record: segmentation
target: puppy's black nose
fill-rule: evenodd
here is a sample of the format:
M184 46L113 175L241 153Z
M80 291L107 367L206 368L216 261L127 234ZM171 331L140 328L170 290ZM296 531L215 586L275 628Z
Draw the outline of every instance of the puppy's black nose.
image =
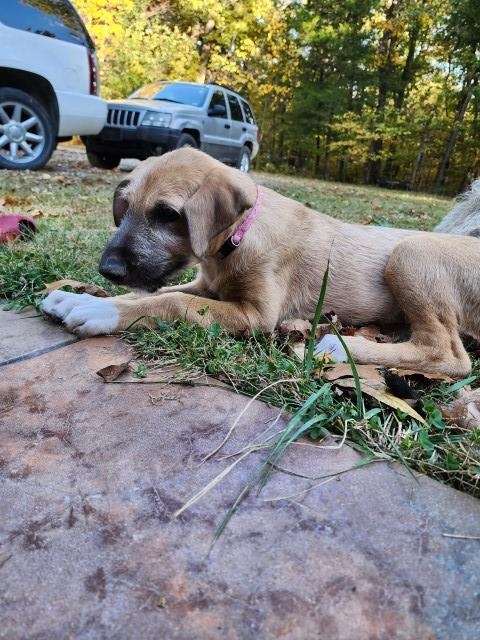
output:
M127 264L122 258L115 254L110 254L102 257L99 267L100 274L111 281L117 284L122 284L126 278L127 272Z

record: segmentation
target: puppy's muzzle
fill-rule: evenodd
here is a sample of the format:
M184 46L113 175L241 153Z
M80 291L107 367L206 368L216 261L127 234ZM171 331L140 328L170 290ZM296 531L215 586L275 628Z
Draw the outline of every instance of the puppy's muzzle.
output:
M127 275L127 264L124 258L115 251L105 252L102 257L100 262L99 269L100 274L109 280L116 284L122 284L125 282Z

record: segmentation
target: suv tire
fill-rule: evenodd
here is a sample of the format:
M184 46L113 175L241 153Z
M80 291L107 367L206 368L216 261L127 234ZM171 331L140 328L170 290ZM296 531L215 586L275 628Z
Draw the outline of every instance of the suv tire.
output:
M236 167L244 173L248 173L250 169L251 165L251 152L248 146L242 146L238 159Z
M0 91L0 168L21 170L41 168L48 162L56 146L56 124L54 119L40 102L27 93L17 89L2 87Z
M86 151L88 160L91 165L96 168L109 169L114 169L120 164L121 158L117 156L103 153L99 153L91 151L87 149Z
M185 133L182 133L179 138L175 149L179 149L183 147L187 147L198 148L198 144L194 137L189 134Z

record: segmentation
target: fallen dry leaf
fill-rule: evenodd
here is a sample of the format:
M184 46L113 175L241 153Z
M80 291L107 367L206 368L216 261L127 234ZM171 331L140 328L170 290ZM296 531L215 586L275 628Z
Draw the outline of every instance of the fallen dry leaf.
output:
M425 420L404 400L401 399L388 392L385 385L372 386L360 378L360 381L362 392L374 398L378 401L391 407L399 410L409 415L422 424L426 424ZM355 382L353 378L340 378L333 383L344 388L355 389Z
M421 377L425 379L436 381L442 381L450 383L455 382L452 378L446 375L438 373L432 373L424 372L416 370L402 369L393 369L394 372L403 377Z
M28 215L33 218L39 218L44 216L44 214L41 210L35 209L36 210L32 210L28 211Z
M85 283L70 279L65 279L49 283L46 286L40 293L48 293L54 290L69 286L77 293L87 293L94 296L101 297L108 297L111 295L102 288L97 285L89 283Z
M350 364L346 363L340 363L332 366L322 372L322 377L328 381L334 381L340 378L347 377L352 377L352 370ZM356 367L359 377L364 380L371 381L377 381L384 384L383 378L374 365L356 365Z
M318 324L316 330L316 340L319 341L326 335L333 333L331 326L328 324Z
M312 327L311 323L307 320L301 319L295 319L282 322L278 328L279 334L283 336L290 335L307 338L309 337Z
M354 335L363 337L366 339L376 342L383 343L392 342L392 338L382 333L380 329L377 325L371 324L366 326L360 327L356 329Z
M480 427L480 388L465 391L461 397L446 405L441 405L440 410L444 419L457 425L463 428L475 428Z
M30 204L30 199L26 198L22 198L10 195L6 195L2 200L1 204L7 206L22 206L28 204Z
M131 358L132 357L116 362L108 365L96 371L96 374L100 376L106 382L111 382L117 379L122 373L128 369Z

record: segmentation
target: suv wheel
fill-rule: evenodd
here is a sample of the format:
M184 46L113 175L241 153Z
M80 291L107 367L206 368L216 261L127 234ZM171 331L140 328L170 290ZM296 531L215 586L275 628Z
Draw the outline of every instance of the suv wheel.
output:
M251 154L250 150L247 146L243 146L241 150L237 163L237 168L244 173L248 173L250 169L251 165Z
M176 147L176 149L179 149L183 147L189 147L198 148L198 146L197 142L194 137L189 134L185 133L182 133L178 140Z
M56 139L56 133L54 123L47 111L41 103L24 91L7 88L0 88L0 167L10 169L38 169L47 163L55 147Z
M87 150L87 157L90 163L93 167L105 169L112 169L117 167L121 161L120 157L104 153L99 153Z

